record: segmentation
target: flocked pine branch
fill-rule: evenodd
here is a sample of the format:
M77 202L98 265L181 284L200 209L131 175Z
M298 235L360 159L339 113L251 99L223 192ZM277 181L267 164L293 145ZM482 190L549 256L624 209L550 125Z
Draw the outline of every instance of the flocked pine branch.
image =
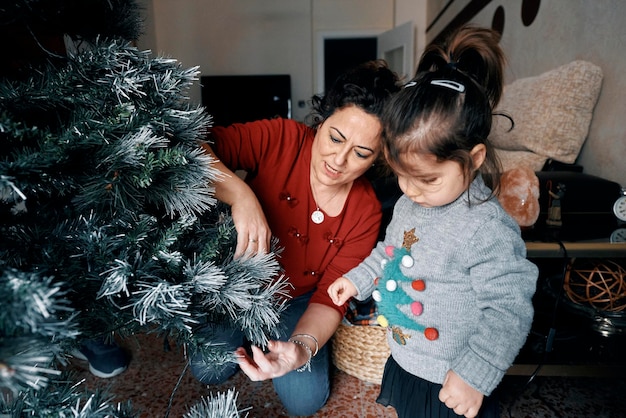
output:
M108 398L76 393L79 387L58 376L58 368L79 333L83 339L113 332L121 334L157 330L192 348L225 361L234 361L231 354L197 336L197 330L208 324L233 324L242 328L252 341L262 346L275 332L283 306L286 282L275 279L280 272L273 254L244 260L233 260L236 236L228 208L215 204L213 185L221 176L198 145L206 137L211 120L201 107L190 105L185 93L198 77L198 68L183 69L175 59L152 56L113 35L117 32L131 33L128 25L137 20L133 0L92 0L89 7L104 8L96 25L84 23L89 14L81 13L81 19L68 19L68 10L84 10L81 0L46 1L22 0L0 10L12 14L8 28L27 26L25 33L48 58L20 69L15 77L0 78L0 287L15 283L8 278L19 278L22 284L42 287L10 294L0 324L0 385L16 395L4 400L2 409L44 416L130 416L125 408L111 409ZM27 20L52 23L52 33L66 33L78 41L67 57L49 53Z
M81 389L82 382L76 383L71 375L65 374L55 382L54 386L48 387L46 391L39 391L32 389L22 392L14 399L10 401L0 396L0 412L1 416L44 418L134 418L139 416L138 412L133 410L131 402L115 402L114 396L99 390L92 392Z
M64 352L69 344L79 333L75 320L76 314L66 299L66 294L62 283L54 283L50 277L42 277L37 274L30 274L7 268L0 275L0 342L0 386L11 390L14 395L21 390L30 389L39 389L47 385L51 377L57 376L61 373L51 366L56 361L62 361Z
M248 416L247 411L251 408L246 408L239 410L237 406L237 393L231 389L224 393L222 392L206 397L190 408L190 409L184 416L184 418L244 418Z

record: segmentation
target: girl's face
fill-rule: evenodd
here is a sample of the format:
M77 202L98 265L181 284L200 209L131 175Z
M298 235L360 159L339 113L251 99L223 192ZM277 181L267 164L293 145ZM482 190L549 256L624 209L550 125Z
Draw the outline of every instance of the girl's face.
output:
M381 142L380 135L383 128L378 118L355 106L349 106L336 111L318 127L312 147L311 168L312 175L321 183L328 186L348 184L364 174L374 163L381 149Z
M413 201L424 207L436 207L448 204L456 200L467 188L468 184L461 166L457 161L447 161L439 162L434 155L411 152L400 155L404 167L413 167L408 171L400 170L393 166L398 178L399 186L403 193Z

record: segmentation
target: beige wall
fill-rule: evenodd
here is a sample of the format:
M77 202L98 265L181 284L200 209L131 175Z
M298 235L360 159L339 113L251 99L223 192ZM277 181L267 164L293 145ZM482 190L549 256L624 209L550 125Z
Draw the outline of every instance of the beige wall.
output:
M413 22L415 31L414 38L414 59L413 68L415 68L421 54L427 45L426 30L429 20L428 21L427 11L429 0L396 0L394 3L394 27L399 26L407 22Z
M290 74L292 81L292 118L302 120L309 110L308 101L315 92L317 39L319 32L333 32L378 33L394 28L393 0L175 0L142 0L152 7L151 22L147 22L154 27L154 37L140 40L139 46L151 50L156 54L170 56L177 59L186 67L199 66L202 74L220 75L265 74ZM190 93L191 100L200 103L200 88L198 83Z
M301 121L308 111L308 106L298 107L298 101L308 101L315 91L319 32L353 31L357 33L382 32L409 21L415 22L415 57L416 61L426 44L472 0L457 0L451 3L446 0L141 0L146 4L148 32L138 44L159 54L175 57L185 66L199 66L202 74L249 74L290 73L292 78L293 117ZM523 0L492 0L472 21L490 27L494 11L501 5L505 11L505 24L502 42L509 60L508 82L520 77L532 76L577 59L589 60L600 66L604 72L603 89L596 108L589 135L578 161L588 173L607 178L626 186L626 164L622 161L626 155L626 99L626 55L622 52L626 41L626 26L622 23L626 12L626 2L619 0L545 0L541 2L537 18L531 26L525 28L520 17ZM450 6L427 34L426 29L446 6ZM191 99L199 102L200 91L197 85L190 93Z
M493 0L472 21L490 27L493 14L497 7L502 6L505 11L505 23L502 43L509 60L508 82L520 77L534 76L558 66L579 59L588 60L600 66L604 73L603 87L595 110L589 134L577 162L583 166L585 172L612 180L626 186L626 101L626 55L623 50L626 43L626 26L623 21L626 14L626 2L619 0L590 1L586 0L546 0L542 1L535 21L528 27L524 26L521 19L522 0ZM444 15L440 27L450 21L469 0L457 0ZM435 16L447 2L430 0L428 15Z

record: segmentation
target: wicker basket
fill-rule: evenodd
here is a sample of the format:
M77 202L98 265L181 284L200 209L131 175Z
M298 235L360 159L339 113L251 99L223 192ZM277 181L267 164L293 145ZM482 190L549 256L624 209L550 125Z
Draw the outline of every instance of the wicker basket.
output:
M370 383L381 384L385 364L390 354L390 350L386 338L386 329L379 326L352 326L341 324L333 336L332 347L332 355L335 366L348 374Z

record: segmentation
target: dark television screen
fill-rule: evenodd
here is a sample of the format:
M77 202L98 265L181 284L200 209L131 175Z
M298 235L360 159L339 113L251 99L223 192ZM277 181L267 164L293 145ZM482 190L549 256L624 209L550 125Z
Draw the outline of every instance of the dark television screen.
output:
M223 126L238 122L242 122L279 117L291 118L291 90L290 75L216 75L214 76L201 76L201 94L202 104L213 117L213 125L218 126Z

